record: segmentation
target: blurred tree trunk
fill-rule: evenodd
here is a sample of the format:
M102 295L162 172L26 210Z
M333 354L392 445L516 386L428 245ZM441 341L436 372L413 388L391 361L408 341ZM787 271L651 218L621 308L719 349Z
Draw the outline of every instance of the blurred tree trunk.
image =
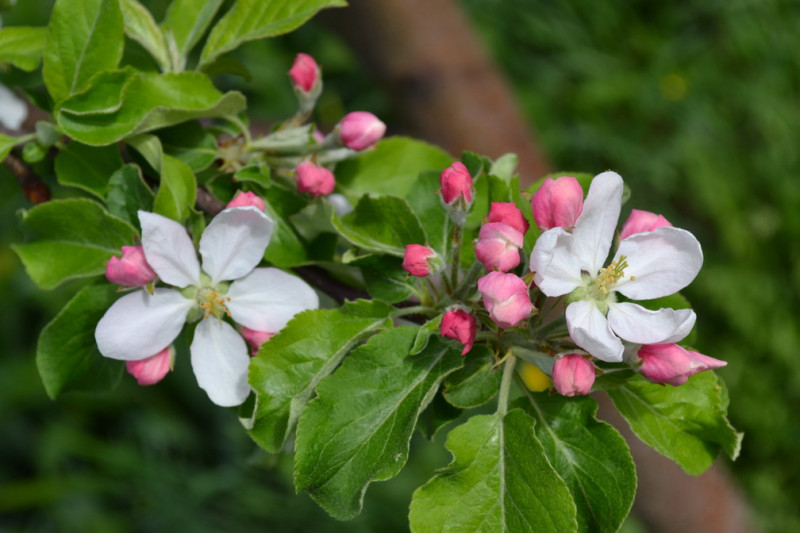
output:
M549 172L548 163L516 101L513 92L492 61L456 0L351 0L349 9L325 11L323 18L339 32L388 92L398 109L404 131L439 145L454 154L469 149L495 158L508 151L520 156L520 173L524 183L531 184ZM742 495L723 466L717 464L696 479L685 474L674 464L639 441L603 394L600 399L602 416L617 427L629 442L638 470L639 486L634 510L651 532L682 533L701 531L708 533L742 533L754 530L749 510Z

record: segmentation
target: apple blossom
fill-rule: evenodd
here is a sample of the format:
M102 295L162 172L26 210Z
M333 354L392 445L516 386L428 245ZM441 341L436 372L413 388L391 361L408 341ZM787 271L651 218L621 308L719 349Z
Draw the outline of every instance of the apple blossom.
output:
M691 351L674 344L653 344L641 346L637 352L638 371L651 382L678 386L684 384L692 375L706 370L719 368L727 365L727 362L715 359L697 352Z
M429 247L417 244L410 244L405 246L404 257L402 267L410 274L414 276L423 277L427 276L440 270L442 265L437 253Z
M484 224L480 230L478 239L475 245L475 253L477 258L487 270L497 270L506 272L518 266L520 262L519 250L523 245L523 235L513 227L500 222Z
M477 282L478 291L482 294L484 305L493 321L502 328L510 328L515 326L530 315L533 307L528 292L528 288L524 281L516 275L502 272L492 272L480 278Z
M325 196L331 193L335 187L335 179L333 173L325 167L319 166L311 162L303 162L296 167L296 176L299 193L308 193L314 196Z
M265 213L265 203L262 198L251 192L247 192L239 191L231 201L226 206L226 208L239 207L252 206Z
M529 223L524 217L521 211L514 202L492 202L488 216L488 222L492 223L497 222L503 223L512 227L524 235L527 231L529 227Z
M666 218L661 215L642 210L633 209L630 215L622 227L619 238L624 239L634 234L639 233L652 231L660 227L673 226Z
M132 361L133 360L126 361L126 371L137 379L139 386L147 386L155 384L162 380L172 368L174 359L174 349L171 345L156 354L144 359Z
M386 129L386 125L370 112L356 111L348 114L341 120L336 129L339 133L339 137L343 145L354 150L360 151L372 146L382 138Z
M121 250L122 254L121 259L115 256L111 257L106 267L105 276L109 282L119 285L126 286L144 286L156 279L157 275L147 262L142 246L123 246Z
M202 271L191 239L181 224L157 214L139 211L145 257L160 279L175 288L156 288L152 294L143 289L130 293L115 302L98 323L95 332L95 339L102 356L130 362L145 359L171 345L187 321L199 320L190 349L192 366L199 385L207 392L212 402L222 406L233 406L242 403L248 396L247 372L249 360L245 341L224 318L228 316L235 322L252 330L278 332L297 312L318 307L318 296L305 282L276 268L255 268L261 260L273 230L273 221L254 206L225 209L211 221L200 239L199 252L202 259Z
M532 211L534 219L539 228L543 230L559 227L568 229L574 227L583 207L583 190L575 177L563 176L556 179L547 178L533 196L531 200Z
M582 354L572 353L558 358L555 362L553 367L552 376L553 383L557 391L564 396L572 397L578 395L586 395L590 392L595 379L595 366L586 358Z
M466 311L459 309L453 309L448 311L443 315L441 323L441 336L449 338L456 339L464 345L461 355L467 354L472 349L476 334L476 321L474 317Z
M698 273L702 263L702 251L696 238L687 231L671 227L660 227L651 232L632 235L621 242L613 260L607 267L602 267L610 249L621 206L622 178L614 172L605 172L594 178L581 213L571 234L559 227L544 232L536 242L530 260L535 283L544 294L551 297L567 295L566 321L571 338L579 346L599 359L611 362L621 362L623 353L622 339L637 344L655 344L675 342L687 336L695 321L695 313L688 309L677 310L666 308L652 311L632 302L617 302L617 292L632 300L652 299L673 294L688 285Z

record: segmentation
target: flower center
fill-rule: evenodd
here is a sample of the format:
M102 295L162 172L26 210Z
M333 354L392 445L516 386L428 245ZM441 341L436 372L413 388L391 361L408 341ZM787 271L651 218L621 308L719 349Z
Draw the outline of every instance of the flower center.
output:
M198 307L203 313L203 318L208 318L213 315L220 320L224 315L230 316L231 314L226 305L231 298L223 295L217 290L209 288L203 288L198 291L196 298L198 303Z
M624 278L624 269L628 267L627 257L623 255L617 260L613 261L607 267L600 269L597 276L594 280L593 285L590 290L596 296L602 298L607 296L620 279Z

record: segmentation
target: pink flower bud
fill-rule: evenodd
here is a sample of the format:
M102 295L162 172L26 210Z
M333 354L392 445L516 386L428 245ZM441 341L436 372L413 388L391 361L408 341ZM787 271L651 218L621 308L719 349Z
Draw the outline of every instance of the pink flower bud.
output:
M514 326L530 315L533 307L528 293L528 287L522 279L513 274L498 272L491 272L478 280L477 286L483 297L484 305L493 321L502 328L509 328Z
M718 360L699 353L687 350L675 344L657 344L653 345L643 345L637 353L640 361L639 372L650 381L656 383L664 383L676 386L682 385L693 375L705 370L719 368L727 365L727 362Z
M630 215L622 227L620 235L620 240L624 239L633 234L653 231L659 227L668 226L673 226L664 216L646 211L633 209Z
M240 331L242 336L251 347L251 355L255 356L258 352L262 344L267 341L275 335L275 333L253 330L243 326L241 326Z
M383 137L386 129L386 125L370 112L356 111L348 114L341 120L337 127L342 144L351 149L359 151L370 147Z
M296 90L306 93L310 93L321 78L320 70L314 58L309 55L300 52L295 58L293 65L289 71L289 75Z
M126 368L127 372L136 378L139 385L144 386L154 385L163 379L172 368L172 364L174 356L174 350L171 345L156 354L143 360L130 361L126 361Z
M238 191L236 195L226 206L226 208L252 206L257 208L264 213L265 210L265 203L263 199L251 192Z
M583 191L577 179L573 177L563 176L556 179L547 178L531 199L533 218L540 229L545 230L555 227L572 228L582 211L583 203Z
M462 200L467 205L471 205L473 197L474 190L472 177L464 164L457 161L441 173L440 178L441 190L442 198L445 204L450 205L458 200Z
M326 137L324 133L318 129L315 129L312 134L312 136L314 140L317 144L320 144L324 142Z
M563 356L557 359L554 365L552 373L553 384L558 392L565 396L572 397L578 395L586 395L590 392L595 379L595 367L590 361L580 354L574 353Z
M478 240L475 246L475 255L487 270L499 270L505 272L518 266L520 262L519 250L523 244L523 235L512 227L503 223L497 222L483 225L480 230Z
M334 190L335 184L335 179L333 173L324 167L318 166L310 162L304 162L297 166L296 171L296 175L298 190L302 193L308 193L314 196L324 196L329 194Z
M423 277L427 276L433 272L440 270L440 261L435 251L426 246L415 244L411 244L405 246L404 258L402 266L408 273L414 276Z
M465 346L460 355L464 355L470 351L473 345L476 334L476 321L474 317L463 310L457 309L448 311L442 316L441 327L441 336L451 338L457 340Z
M157 278L157 274L152 269L146 260L142 246L123 246L121 259L115 256L110 259L106 268L105 275L109 282L124 286L144 286Z
M498 222L506 224L512 227L524 235L529 227L529 222L525 219L521 210L512 202L492 202L488 218L489 223Z

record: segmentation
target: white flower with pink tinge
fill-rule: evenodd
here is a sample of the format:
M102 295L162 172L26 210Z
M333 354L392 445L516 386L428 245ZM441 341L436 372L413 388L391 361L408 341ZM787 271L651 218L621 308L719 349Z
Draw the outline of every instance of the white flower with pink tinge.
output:
M128 361L142 360L160 352L174 341L187 321L199 320L190 349L192 366L199 385L216 405L239 406L247 397L250 390L247 380L249 357L245 341L224 318L229 315L237 324L256 331L277 332L299 311L318 308L318 296L303 280L274 268L255 268L262 259L273 230L273 221L255 207L236 207L224 210L211 221L200 239L199 252L202 259L202 270L191 239L181 224L156 214L139 211L144 252L148 263L163 282L175 288L156 288L152 295L145 290L138 290L117 300L98 323L94 336L101 354L109 358Z
M696 317L692 310L664 308L654 311L631 302L617 302L616 292L632 300L646 300L670 295L686 287L698 274L703 258L700 244L692 234L685 230L666 226L647 232L631 235L622 241L611 263L603 267L609 252L620 212L623 184L621 177L613 172L605 172L594 178L581 213L571 234L559 226L544 232L537 241L530 258L531 270L535 272L534 282L545 295L552 297L567 295L566 321L571 338L579 346L597 358L609 362L623 361L623 340L638 344L660 344L678 342L690 332Z

